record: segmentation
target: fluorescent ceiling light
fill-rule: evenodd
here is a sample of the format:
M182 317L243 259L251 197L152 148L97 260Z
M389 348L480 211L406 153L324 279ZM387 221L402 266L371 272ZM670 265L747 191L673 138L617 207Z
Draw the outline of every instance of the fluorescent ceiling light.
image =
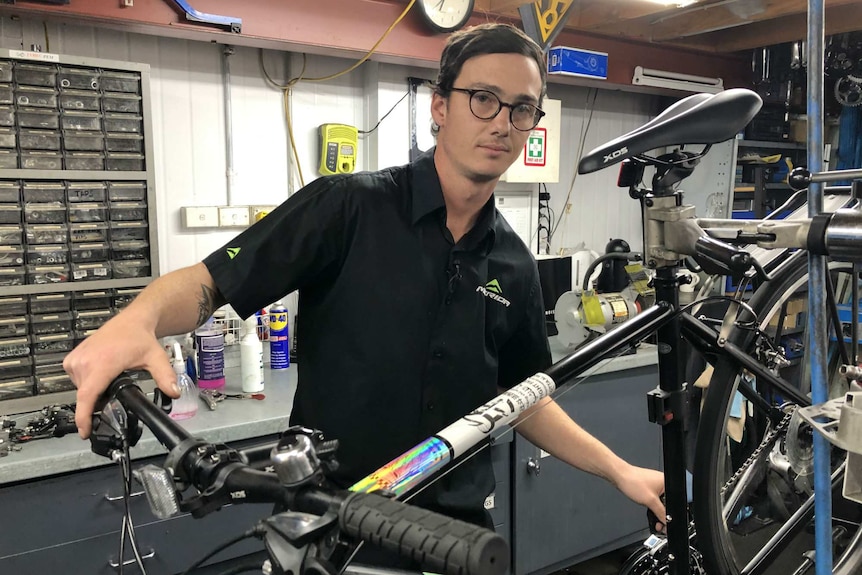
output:
M632 81L633 85L649 86L693 92L717 93L723 91L723 79L698 76L645 68L636 65Z

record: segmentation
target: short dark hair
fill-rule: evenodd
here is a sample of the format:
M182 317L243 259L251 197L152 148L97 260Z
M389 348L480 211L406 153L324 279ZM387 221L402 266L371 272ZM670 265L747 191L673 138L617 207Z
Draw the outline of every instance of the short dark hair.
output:
M471 58L487 54L520 54L534 59L538 66L542 81L542 92L539 97L540 104L546 88L547 74L545 55L540 46L523 32L510 24L486 23L461 30L452 34L449 38L443 50L440 61L440 67L436 82L435 91L444 96L448 95L465 62Z

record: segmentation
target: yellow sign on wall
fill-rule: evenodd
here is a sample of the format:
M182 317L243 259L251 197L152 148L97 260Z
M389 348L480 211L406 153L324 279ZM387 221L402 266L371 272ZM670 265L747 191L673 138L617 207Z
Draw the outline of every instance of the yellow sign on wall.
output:
M573 0L537 0L533 3L520 6L519 11L525 32L546 51L552 42L562 29L574 2Z

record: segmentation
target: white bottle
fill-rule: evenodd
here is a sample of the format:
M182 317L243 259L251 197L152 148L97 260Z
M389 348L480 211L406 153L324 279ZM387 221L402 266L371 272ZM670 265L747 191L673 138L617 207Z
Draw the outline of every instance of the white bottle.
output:
M245 322L245 332L240 342L242 390L245 393L254 393L262 391L264 387L263 346L257 334L257 316L251 315Z
M181 349L180 344L176 342L173 344L174 354L172 365L177 377L177 385L180 390L180 397L176 399L172 400L172 408L170 414L171 419L179 420L191 418L196 414L199 400L198 396L198 392L194 383L186 372L186 368Z

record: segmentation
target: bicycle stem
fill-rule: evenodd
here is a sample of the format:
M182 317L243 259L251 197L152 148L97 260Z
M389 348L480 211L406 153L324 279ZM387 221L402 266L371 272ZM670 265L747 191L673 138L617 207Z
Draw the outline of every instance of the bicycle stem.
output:
M684 257L702 255L699 245L707 235L712 243L723 244L730 257L739 250L726 242L753 244L765 249L804 249L815 255L826 255L835 260L851 262L862 262L862 253L858 248L862 240L862 210L854 208L844 208L810 218L793 220L743 220L708 218L694 218L694 206L679 205L677 196L647 198L645 236L645 259L650 267L656 269L672 265Z

